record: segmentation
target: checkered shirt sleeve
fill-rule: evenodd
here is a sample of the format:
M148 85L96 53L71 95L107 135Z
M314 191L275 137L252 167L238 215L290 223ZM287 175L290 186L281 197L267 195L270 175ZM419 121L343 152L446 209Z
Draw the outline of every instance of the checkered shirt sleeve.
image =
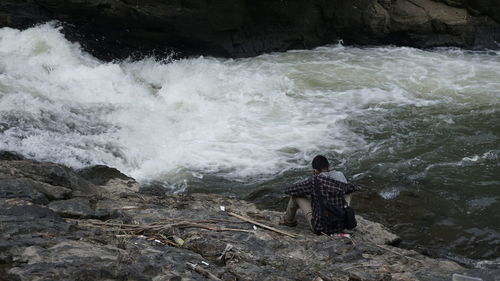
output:
M295 184L289 186L285 189L285 193L291 196L303 197L311 195L313 186L313 177L309 177L308 179L302 181Z

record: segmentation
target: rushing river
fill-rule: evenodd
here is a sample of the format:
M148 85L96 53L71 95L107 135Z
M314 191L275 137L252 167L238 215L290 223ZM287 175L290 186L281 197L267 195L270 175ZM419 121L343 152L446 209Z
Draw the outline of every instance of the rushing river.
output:
M208 58L160 61L153 59L104 63L83 52L78 45L67 41L55 26L48 24L21 31L7 28L0 29L0 150L14 150L34 159L58 162L76 168L97 164L113 166L145 183L151 181L161 182L175 192L214 192L247 198L265 207L284 211L283 186L310 175L310 160L318 153L325 154L335 166L365 188L354 198L354 207L364 216L383 223L403 237L403 246L457 259L489 260L497 264L500 257L500 52L476 52L453 49L423 50L395 47L354 48L339 45L235 60Z

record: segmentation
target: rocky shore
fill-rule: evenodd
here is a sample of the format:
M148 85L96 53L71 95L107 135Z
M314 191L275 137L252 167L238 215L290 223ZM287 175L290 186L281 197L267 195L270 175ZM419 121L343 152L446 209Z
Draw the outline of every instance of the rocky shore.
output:
M396 248L400 238L381 225L358 216L359 225L351 234L352 238L337 238L313 235L306 227L305 221L299 221L299 226L290 228L277 225L282 213L257 209L253 204L241 200L208 194L165 195L159 187L141 186L133 179L112 168L104 166L96 166L77 171L57 164L28 160L14 153L1 152L0 160L0 280L241 280L451 280L452 274L457 273L481 277L485 280L498 280L499 272L465 268L451 261L430 258L413 251ZM252 223L239 219L238 215L256 222ZM276 232L257 225L271 226Z
M79 42L86 51L99 58L106 60L121 59L131 56L157 55L165 56L174 52L179 56L206 55L229 57L247 57L269 52L284 51L292 49L308 49L327 44L336 44L341 39L345 44L368 45L383 45L390 44L423 48L448 46L476 49L500 49L500 0L322 0L251 0L227 0L215 1L205 0L173 1L151 0L144 1L118 0L1 0L0 5L0 27L26 28L35 24L53 20L65 23L63 31L69 40Z

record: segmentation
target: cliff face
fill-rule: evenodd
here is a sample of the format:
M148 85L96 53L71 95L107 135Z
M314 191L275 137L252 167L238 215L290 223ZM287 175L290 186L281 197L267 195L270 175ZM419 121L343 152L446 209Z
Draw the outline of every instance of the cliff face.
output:
M174 50L185 55L211 55L229 57L253 56L265 52L310 48L343 40L345 44L391 44L417 47L454 46L468 48L498 48L500 40L500 0L442 0L438 1L424 0L273 0L181 0L162 1L158 0L23 0L4 0L0 5L0 26L21 27L53 19L65 22L65 32L69 39L79 41L85 49L100 58L107 59L126 57L135 52L139 54Z

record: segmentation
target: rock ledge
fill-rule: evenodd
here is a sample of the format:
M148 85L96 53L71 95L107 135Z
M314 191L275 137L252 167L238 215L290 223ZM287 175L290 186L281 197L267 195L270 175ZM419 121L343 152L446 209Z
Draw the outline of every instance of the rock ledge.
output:
M313 235L302 222L295 229L277 225L281 213L258 209L250 202L209 194L154 196L133 191L130 187L132 179L110 170L117 180L99 178L94 181L113 186L98 185L88 182L90 173L85 173L86 180L69 168L59 165L15 158L14 160L0 160L0 276L1 280L261 280L450 280L453 273L492 277L473 269L466 269L451 261L430 258L413 251L392 247L400 239L381 225L358 217L359 225L350 239ZM259 222L298 235L294 238L258 227L229 215L227 209ZM124 192L117 192L121 183ZM100 173L107 169L99 165ZM221 211L220 206L225 206L226 211Z

